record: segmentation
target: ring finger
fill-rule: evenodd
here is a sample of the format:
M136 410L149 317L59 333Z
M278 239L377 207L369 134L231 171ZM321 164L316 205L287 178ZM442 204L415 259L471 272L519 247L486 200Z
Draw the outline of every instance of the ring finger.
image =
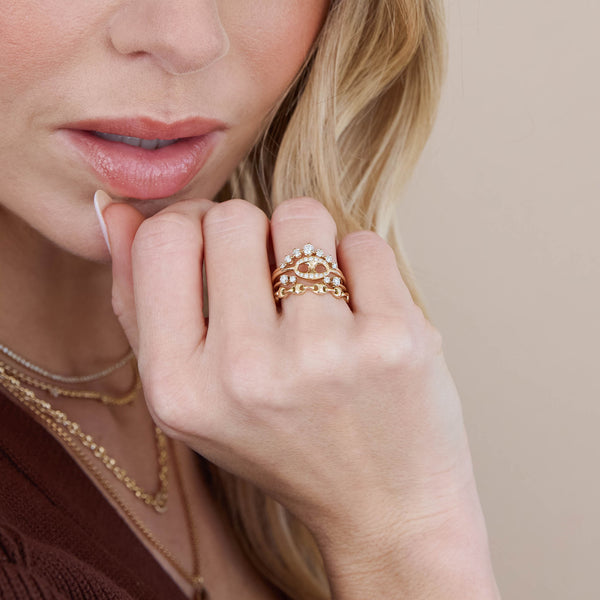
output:
M347 316L351 314L347 303L330 292L318 293L309 290L300 295L292 291L295 285L298 291L303 286L308 287L326 283L321 289L334 287L333 282L322 279L327 270L337 267L336 248L336 225L331 215L321 203L311 198L296 198L284 202L275 209L271 218L271 235L277 268L274 289L281 288L284 295L280 300L282 316L299 315L302 322L320 320L319 315L326 315L329 320L332 314ZM332 279L339 275L335 272L328 274ZM283 274L283 281L280 280L279 274Z

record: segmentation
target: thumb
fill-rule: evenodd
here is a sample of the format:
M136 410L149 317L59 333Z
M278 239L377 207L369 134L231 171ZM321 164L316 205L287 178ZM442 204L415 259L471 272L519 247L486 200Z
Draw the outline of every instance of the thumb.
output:
M139 338L135 306L132 268L131 251L134 238L139 227L145 218L141 213L128 204L114 202L104 191L98 190L94 197L94 201L99 220L112 258L112 273L113 277L112 296L112 302L113 310L123 329L136 356L138 356Z

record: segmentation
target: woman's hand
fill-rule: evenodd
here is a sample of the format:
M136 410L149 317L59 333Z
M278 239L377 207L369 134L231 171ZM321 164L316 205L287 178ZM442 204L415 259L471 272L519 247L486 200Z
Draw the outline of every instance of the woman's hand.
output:
M175 203L146 220L129 205L115 204L104 210L113 256L113 307L136 354L147 404L160 426L217 465L255 484L298 516L313 531L339 581L352 579L372 560L397 560L398 552L449 539L488 551L457 390L443 358L441 337L413 301L397 267L392 249L376 234L365 230L347 235L336 245L336 226L326 209L314 199L300 198L283 202L269 220L261 210L241 199L216 204L206 200L188 200ZM347 282L351 304L328 295L307 294L283 298L280 311L274 301L268 252L269 234L278 265L286 254L308 242L336 257ZM210 318L203 317L202 261L205 265ZM362 554L357 572L356 553Z

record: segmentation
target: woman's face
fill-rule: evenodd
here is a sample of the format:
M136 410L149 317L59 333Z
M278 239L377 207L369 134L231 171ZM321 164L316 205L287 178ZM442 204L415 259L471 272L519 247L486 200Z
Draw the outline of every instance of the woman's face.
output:
M0 222L12 213L59 246L86 259L106 256L93 207L93 194L100 187L117 199L126 199L147 216L178 199L197 197L212 198L256 139L267 116L298 72L325 18L329 0L85 0L13 0L0 13Z

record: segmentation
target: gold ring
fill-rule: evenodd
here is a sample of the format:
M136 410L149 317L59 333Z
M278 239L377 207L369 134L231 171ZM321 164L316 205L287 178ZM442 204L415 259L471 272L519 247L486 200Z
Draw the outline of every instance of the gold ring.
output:
M307 242L302 249L296 248L290 254L286 255L282 263L272 272L272 281L275 300L278 301L291 294L301 295L309 291L320 295L328 293L349 303L349 294L346 287L345 278L333 256L327 255L322 249L317 249L311 244Z

